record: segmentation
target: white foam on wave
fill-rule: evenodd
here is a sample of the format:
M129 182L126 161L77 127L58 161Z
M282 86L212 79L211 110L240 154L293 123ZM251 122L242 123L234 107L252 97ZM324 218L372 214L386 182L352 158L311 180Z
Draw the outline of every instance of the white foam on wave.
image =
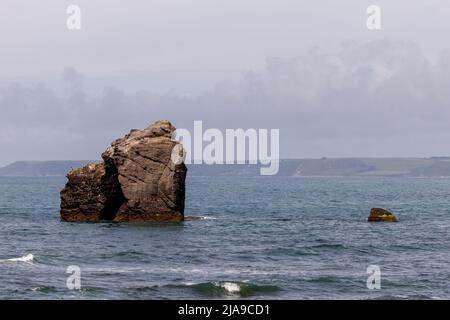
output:
M223 288L226 292L233 294L239 293L241 290L241 288L239 284L231 282L222 282L224 283L219 283L218 285Z
M185 216L185 221L202 220L216 220L217 218L209 216Z
M26 255L21 257L8 259L2 261L16 262L19 262L32 263L34 259L34 258L33 254L28 254Z

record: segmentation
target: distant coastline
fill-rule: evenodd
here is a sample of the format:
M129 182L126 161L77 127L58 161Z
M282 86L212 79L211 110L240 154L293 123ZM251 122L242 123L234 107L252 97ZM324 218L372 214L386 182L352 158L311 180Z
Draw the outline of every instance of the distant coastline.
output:
M280 168L278 176L306 177L361 176L410 177L450 177L450 157L431 157L427 158L331 158L309 159L288 159L280 160ZM5 177L9 176L24 177L53 177L64 176L72 169L81 167L89 163L97 162L100 160L80 160L74 161L69 160L65 161L18 161L0 168L0 176ZM202 165L188 165L188 176L259 176L259 165L242 164L238 165L226 165L222 164L214 165L200 164Z

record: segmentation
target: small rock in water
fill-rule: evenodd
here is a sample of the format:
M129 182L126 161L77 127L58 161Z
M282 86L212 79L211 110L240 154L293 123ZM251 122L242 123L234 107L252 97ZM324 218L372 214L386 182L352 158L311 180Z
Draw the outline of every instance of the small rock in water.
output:
M369 215L368 220L370 222L398 222L396 216L392 213L382 208L372 208Z

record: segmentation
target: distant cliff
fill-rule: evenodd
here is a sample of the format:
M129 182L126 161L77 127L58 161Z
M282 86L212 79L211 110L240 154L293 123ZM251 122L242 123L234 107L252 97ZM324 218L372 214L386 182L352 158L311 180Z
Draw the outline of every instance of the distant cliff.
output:
M310 159L291 159L281 160L278 176L306 177L331 176L369 176L402 177L450 177L450 158L442 157L435 157L433 158L332 158ZM188 176L255 176L259 175L259 165L214 165L212 166L203 164L201 165L188 165Z
M70 170L84 166L95 161L89 160L83 160L81 161L18 161L0 169L0 176L12 176L33 177L56 176L65 176Z
M281 160L278 176L295 176L300 177L305 176L382 176L415 177L450 177L450 157L432 157L430 158L332 158L310 159L291 159ZM82 167L95 161L89 161L24 161L16 162L0 169L0 176L28 176L32 177L47 176L64 176L72 169ZM188 176L259 176L259 165L188 165Z

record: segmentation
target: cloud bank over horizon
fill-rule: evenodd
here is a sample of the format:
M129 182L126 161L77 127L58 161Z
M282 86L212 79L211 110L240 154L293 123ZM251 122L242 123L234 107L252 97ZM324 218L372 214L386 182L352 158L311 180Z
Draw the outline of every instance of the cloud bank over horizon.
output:
M150 89L132 91L124 89L117 85L92 86L88 75L68 66L62 73L58 83L46 83L44 79L35 83L3 82L0 86L0 147L3 151L0 159L1 165L18 160L96 159L112 140L121 136L133 128L142 128L157 120L168 119L177 127L191 129L194 120L202 120L205 128L280 128L280 150L282 158L373 156L427 156L450 155L446 147L450 141L450 89L450 50L442 50L435 61L431 61L416 43L381 39L360 43L345 40L338 52L331 53L315 47L293 58L268 58L264 69L244 72L237 80L220 82L201 93L186 95L175 90L157 91Z

